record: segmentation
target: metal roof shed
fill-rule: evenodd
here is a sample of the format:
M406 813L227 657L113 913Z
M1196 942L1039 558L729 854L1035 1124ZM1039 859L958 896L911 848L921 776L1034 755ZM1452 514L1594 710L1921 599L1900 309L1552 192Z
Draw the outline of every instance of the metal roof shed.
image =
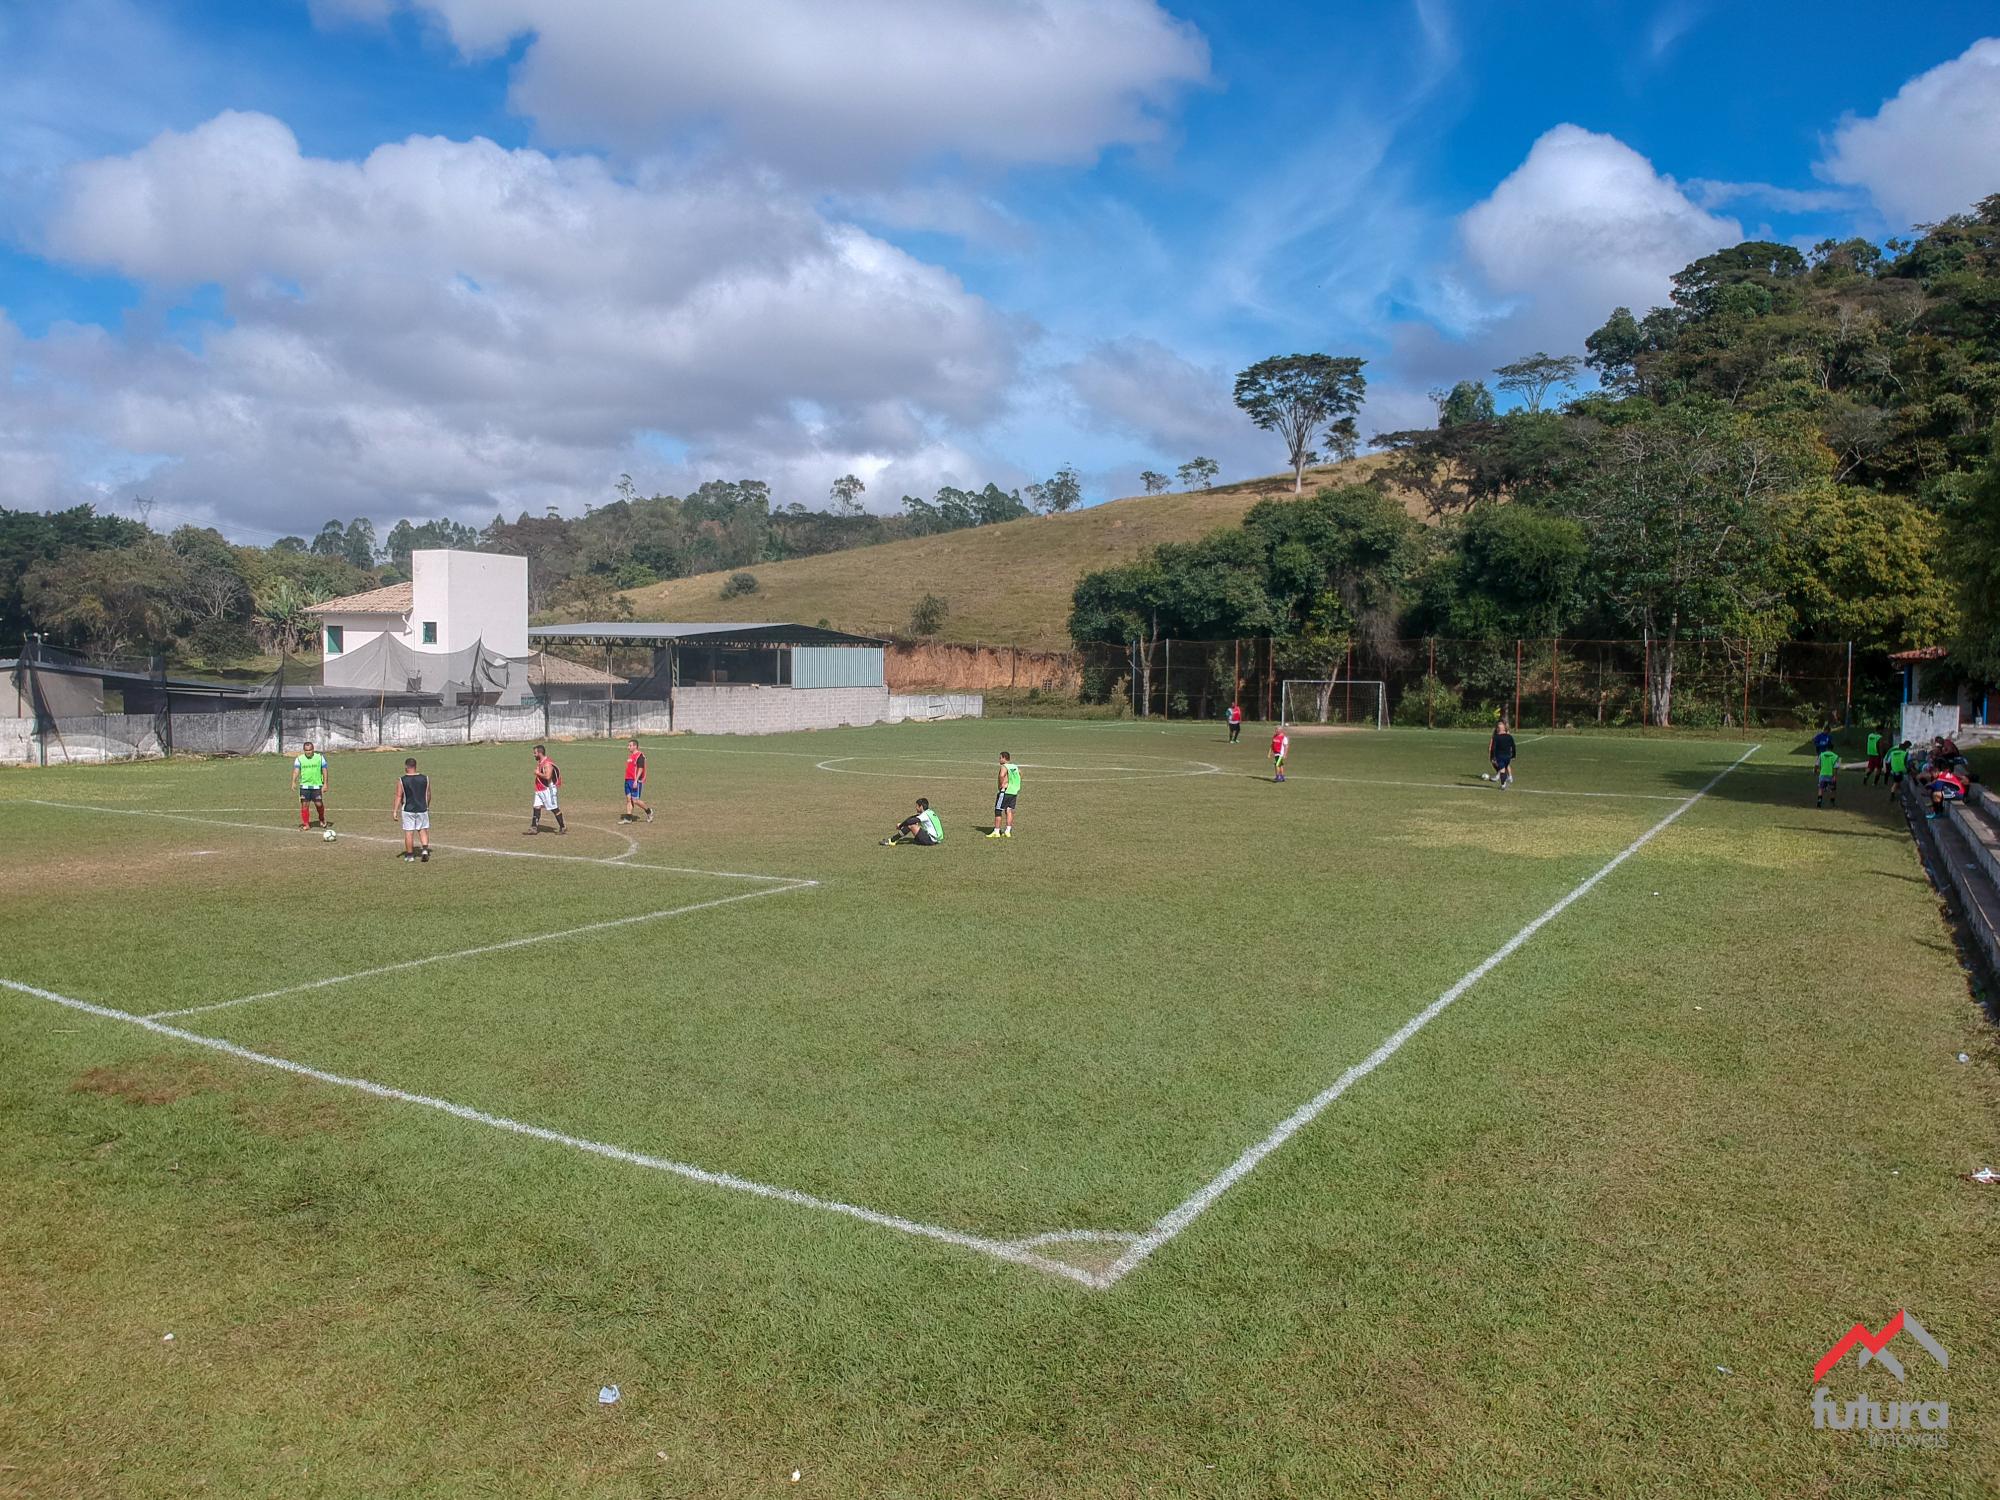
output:
M565 643L603 648L608 672L612 651L621 648L649 648L653 654L653 671L624 690L629 697L672 699L674 689L684 686L785 688L789 689L860 688L885 691L884 641L822 627L780 622L667 622L611 621L529 627L530 640L542 648Z

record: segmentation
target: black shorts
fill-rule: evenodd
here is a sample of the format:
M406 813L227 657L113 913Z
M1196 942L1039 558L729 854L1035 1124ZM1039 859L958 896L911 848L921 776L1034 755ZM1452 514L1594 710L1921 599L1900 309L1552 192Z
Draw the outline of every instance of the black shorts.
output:
M319 802L323 800L323 787L302 787L298 790L301 802Z
M1002 792L996 795L995 810L996 814L1008 810L1012 810L1016 807L1018 794Z
M928 831L920 827L914 831L911 841L920 846L937 846L941 841L930 835Z
M1507 770L1513 757L1509 756L1496 756L1491 759L1496 772L1503 772Z

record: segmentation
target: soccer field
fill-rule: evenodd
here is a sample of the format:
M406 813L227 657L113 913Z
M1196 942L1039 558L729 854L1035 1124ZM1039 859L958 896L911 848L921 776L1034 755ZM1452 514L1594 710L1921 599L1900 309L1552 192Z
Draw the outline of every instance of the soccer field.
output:
M1019 720L649 743L657 823L618 824L622 745L560 744L570 832L527 838L527 747L430 750L436 858L407 866L388 809L401 754L335 755L327 789L339 840L298 831L285 758L0 772L0 1040L5 1185L0 1492L606 1495L1319 1495L1398 1486L1420 1494L1976 1492L1993 1481L1995 1193L1959 1178L1996 1158L1995 1056L1898 811L1858 783L1821 813L1799 744L1525 737L1514 790L1486 786L1481 735L1388 731L1296 735L1286 785L1269 781L1268 730ZM1952 1403L1947 1449L1888 1448L1811 1426L1812 1363L1856 1319L1878 1326L1902 1307L1952 1352L1921 1394ZM999 750L1024 766L1017 838L985 841ZM922 795L944 816L943 848L877 844Z

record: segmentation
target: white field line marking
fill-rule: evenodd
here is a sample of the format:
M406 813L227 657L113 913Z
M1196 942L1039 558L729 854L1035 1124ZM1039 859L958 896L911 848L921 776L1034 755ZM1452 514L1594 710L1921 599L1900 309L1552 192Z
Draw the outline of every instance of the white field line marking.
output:
M1185 763L1195 769L1166 772L1136 772L1126 775L1064 775L1039 784L1047 787L1068 786L1090 783L1121 783L1157 779L1179 779L1222 774L1222 768L1203 762L1192 761ZM816 770L856 776L884 779L967 782L975 780L992 784L992 776L940 776L898 771L870 771L849 769L842 761L885 759L890 758L861 755L826 759L816 764ZM949 764L970 765L974 762L942 762ZM1040 769L1069 769L1043 767Z
M1188 1227L1230 1189L1361 1080L1388 1061L1402 1046L1539 932L1702 799L1760 748L1756 744L1522 929L1384 1041L1378 1048L1291 1114L1211 1180L1160 1219L1102 1274L1107 1286L1123 1278Z
M1287 773L1286 781L1311 780L1338 783L1432 789L1491 795L1495 789L1489 784L1473 785L1466 783L1437 783L1307 774L1297 775ZM1517 785L1506 789L1511 794L1608 799L1682 801L1677 794L1654 794L1526 788ZM1243 772L1247 779L1268 780L1268 776Z
M140 1016L79 1000L2 977L0 987L104 1019L136 1026L153 1033L227 1055L242 1061L392 1101L425 1107L469 1122L566 1147L628 1165L664 1172L695 1182L846 1217L906 1234L969 1249L1098 1289L1109 1284L1102 1276L1042 1255L1020 1245L809 1194L634 1151L366 1080L331 1073Z
M229 1000L150 1013L148 1019L188 1016L313 991L357 980L372 978L443 962L496 953L656 921L728 905L815 887L818 882L797 882L657 911L594 922L564 930L525 936L449 952L435 954L314 980Z
M817 882L793 876L705 869L633 861L627 856L572 855L434 842L432 847L453 852L480 854L505 858L533 859L595 864L610 867L795 885L813 885ZM26 804L77 811L181 821L207 827L240 829L277 834L292 834L297 825L238 822L146 809L129 809L32 798L12 799ZM400 845L401 837L342 832L339 838Z

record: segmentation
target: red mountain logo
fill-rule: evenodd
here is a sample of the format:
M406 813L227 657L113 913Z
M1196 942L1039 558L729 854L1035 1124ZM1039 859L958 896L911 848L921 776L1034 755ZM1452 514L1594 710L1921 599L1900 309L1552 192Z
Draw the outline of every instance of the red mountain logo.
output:
M1907 1332L1942 1367L1949 1368L1949 1357L1946 1351L1907 1310L1899 1310L1880 1330L1871 1332L1864 1323L1857 1322L1821 1356L1813 1370L1813 1381L1816 1385L1840 1362L1850 1349L1858 1345L1857 1369L1865 1368L1872 1362L1880 1363L1900 1381L1907 1379L1903 1364L1886 1348L1899 1333Z

